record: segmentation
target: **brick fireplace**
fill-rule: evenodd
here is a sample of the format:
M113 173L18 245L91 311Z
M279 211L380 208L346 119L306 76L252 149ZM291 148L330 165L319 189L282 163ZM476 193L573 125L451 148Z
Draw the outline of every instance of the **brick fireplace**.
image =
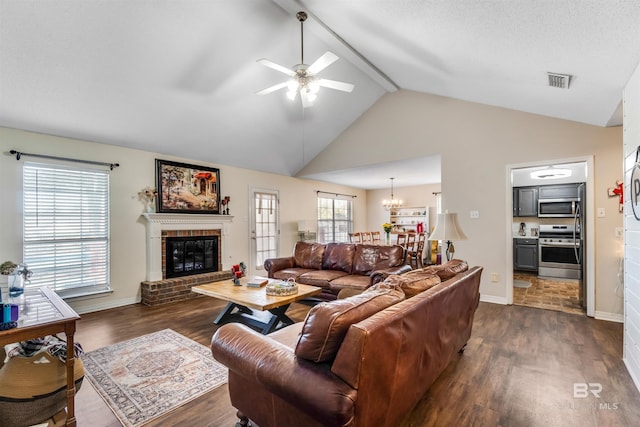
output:
M234 217L225 215L147 213L143 215L146 225L146 246L147 250L146 273L146 280L141 283L141 300L144 305L156 305L193 298L199 296L191 291L192 286L213 281L222 280L231 277L230 271L231 265L226 265L227 255L227 227ZM166 278L166 237L186 237L190 236L217 236L218 261L217 259L218 271L179 277Z

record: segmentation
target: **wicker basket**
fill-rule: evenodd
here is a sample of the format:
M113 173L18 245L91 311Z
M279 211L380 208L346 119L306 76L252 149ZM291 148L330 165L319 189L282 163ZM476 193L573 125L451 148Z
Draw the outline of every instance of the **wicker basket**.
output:
M283 282L272 282L266 285L266 294L272 296L284 296L293 295L298 293L298 288L297 284L293 281L289 281Z
M13 356L0 370L0 418L3 427L22 427L40 423L50 418L62 410L67 406L66 389L66 365L58 359L46 352L42 352L30 357ZM76 392L80 389L84 376L84 368L81 360L77 357L74 362L74 375Z

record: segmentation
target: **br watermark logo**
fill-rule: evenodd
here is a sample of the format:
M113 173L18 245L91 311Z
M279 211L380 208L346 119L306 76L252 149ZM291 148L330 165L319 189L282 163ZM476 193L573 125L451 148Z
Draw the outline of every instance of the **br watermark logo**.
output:
M573 401L567 402L566 403L558 402L558 407L565 408L576 410L577 409L602 410L620 410L621 404L617 402L607 402L602 400L603 388L602 384L597 382L581 383L573 383ZM589 399L587 400L575 400L577 399Z
M587 398L591 394L596 398L600 398L600 394L602 391L603 386L599 383L573 383L573 398Z

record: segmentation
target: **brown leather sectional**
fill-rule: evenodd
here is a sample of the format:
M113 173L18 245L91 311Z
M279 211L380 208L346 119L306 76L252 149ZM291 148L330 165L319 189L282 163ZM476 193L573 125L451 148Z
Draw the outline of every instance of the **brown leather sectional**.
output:
M482 267L467 268L466 263L460 262L452 268L422 269L400 276L392 276L357 295L313 306L305 320L264 336L241 324L233 323L221 326L213 336L211 347L214 358L229 367L229 391L232 405L237 409L241 426L250 419L262 427L313 426L397 426L451 361L459 357L471 335L474 314L479 302L479 289Z
M291 278L295 279L298 283L316 286L323 288L319 298L323 300L334 300L342 289L350 289L363 290L374 284L383 281L389 274L400 274L410 271L411 267L405 264L405 249L401 246L336 243L323 244L318 243L296 242L293 256L265 260L264 266L268 273L268 277L284 280Z

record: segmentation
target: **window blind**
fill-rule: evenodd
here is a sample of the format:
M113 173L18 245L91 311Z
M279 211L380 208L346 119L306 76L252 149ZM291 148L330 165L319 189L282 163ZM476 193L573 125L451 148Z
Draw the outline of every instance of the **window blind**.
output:
M78 296L109 290L109 174L107 170L93 169L83 169L65 166L25 163L23 169L23 260L34 273L28 286L49 286L63 297Z
M317 238L318 242L326 243L333 242L349 242L348 236L353 227L353 222L352 201L335 197L318 197L318 229Z

